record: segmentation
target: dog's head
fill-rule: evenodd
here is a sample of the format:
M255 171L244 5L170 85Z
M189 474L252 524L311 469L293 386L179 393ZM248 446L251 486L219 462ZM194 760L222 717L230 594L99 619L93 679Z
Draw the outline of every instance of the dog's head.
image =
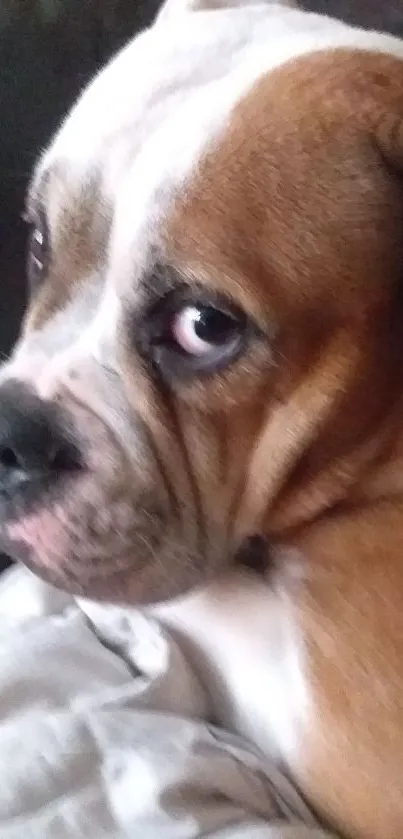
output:
M364 475L366 491L397 491L393 431L398 425L403 363L403 186L400 173L401 121L403 115L402 64L397 57L346 49L305 54L273 68L259 50L272 29L264 15L270 11L251 6L237 24L238 10L190 13L179 25L161 20L120 55L88 88L39 164L28 196L27 215L32 228L28 261L30 300L21 339L0 377L1 538L8 551L56 585L99 598L138 601L164 599L191 588L222 570L249 536L282 534L350 495L360 493Z

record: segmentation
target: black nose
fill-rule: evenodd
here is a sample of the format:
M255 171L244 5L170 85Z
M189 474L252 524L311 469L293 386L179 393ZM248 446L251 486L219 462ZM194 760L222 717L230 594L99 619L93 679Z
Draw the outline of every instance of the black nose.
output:
M68 436L67 427L57 406L42 400L29 388L17 382L10 381L0 386L0 490L11 490L23 483L78 468L81 464L77 447Z

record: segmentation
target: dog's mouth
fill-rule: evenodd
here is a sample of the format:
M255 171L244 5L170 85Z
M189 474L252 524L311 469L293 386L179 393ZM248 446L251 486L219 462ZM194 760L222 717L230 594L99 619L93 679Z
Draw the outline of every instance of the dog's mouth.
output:
M56 518L55 514L57 507L61 506L66 495L73 492L79 474L71 472L61 477L50 475L40 475L20 483L18 487L3 485L0 492L0 546L13 560L21 562L48 582L57 584L59 575L58 570L47 567L40 558L42 551L38 550L39 544L45 541L52 542L52 531ZM59 572L64 576L62 567Z
M158 554L163 536L165 515L161 509L151 505L149 498L134 504L122 493L116 492L111 499L104 496L95 475L81 471L68 473L61 479L44 478L22 484L17 491L0 493L0 548L16 561L20 561L38 576L50 584L76 595L92 596L98 599L123 599L128 579L142 574L151 558Z

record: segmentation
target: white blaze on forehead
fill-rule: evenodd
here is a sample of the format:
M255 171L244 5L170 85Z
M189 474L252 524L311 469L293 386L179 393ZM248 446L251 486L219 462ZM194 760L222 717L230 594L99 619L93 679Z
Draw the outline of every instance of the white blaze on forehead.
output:
M114 204L131 171L131 203L133 237L137 235L137 225L158 226L160 203L164 208L169 197L193 167L214 136L225 128L231 108L261 75L291 58L316 50L343 46L369 48L403 56L402 42L389 36L360 31L321 15L311 15L278 3L256 3L182 14L179 26L175 20L160 21L129 44L86 90L43 159L39 172L59 159L65 162L74 189L74 179L81 179L86 168L98 168L102 191Z
M77 355L88 354L96 361L101 364L112 367L115 361L119 327L121 322L121 316L122 304L112 284L106 283L96 314L76 345Z

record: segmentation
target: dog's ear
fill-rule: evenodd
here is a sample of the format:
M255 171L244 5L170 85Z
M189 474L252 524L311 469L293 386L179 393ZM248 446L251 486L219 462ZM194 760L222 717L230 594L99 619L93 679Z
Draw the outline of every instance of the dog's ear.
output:
M184 12L200 11L205 10L241 8L256 4L256 0L165 0L161 8L157 17L157 22L166 20ZM298 0L263 0L267 5L271 5L275 3L279 6L292 7L298 7Z

